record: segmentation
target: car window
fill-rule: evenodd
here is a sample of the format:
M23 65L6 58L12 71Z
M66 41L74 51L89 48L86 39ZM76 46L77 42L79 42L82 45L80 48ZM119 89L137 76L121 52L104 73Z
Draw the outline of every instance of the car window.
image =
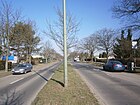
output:
M107 62L107 65L118 64L123 64L119 61L113 61L111 60Z
M16 67L26 67L26 65L24 64L20 64Z
M107 63L108 65L113 63L111 62L113 61L108 61Z
M122 64L122 63L118 61L115 61L111 63L115 64Z

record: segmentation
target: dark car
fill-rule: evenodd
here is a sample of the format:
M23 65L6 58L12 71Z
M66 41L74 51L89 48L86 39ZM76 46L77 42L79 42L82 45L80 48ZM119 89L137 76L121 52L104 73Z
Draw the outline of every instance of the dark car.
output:
M113 71L124 71L125 70L125 66L119 61L115 60L108 60L108 61L103 67L104 70Z
M17 66L12 69L12 73L14 74L21 73L26 73L31 71L32 69L32 64L28 63L21 63L23 64L18 64Z

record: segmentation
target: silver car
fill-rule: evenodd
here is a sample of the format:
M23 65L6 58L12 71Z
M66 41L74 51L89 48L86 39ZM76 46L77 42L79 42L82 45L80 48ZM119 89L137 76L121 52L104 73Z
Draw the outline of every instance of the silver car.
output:
M30 72L32 69L32 64L28 63L21 63L23 64L18 64L17 66L12 69L12 72L13 74L24 73Z

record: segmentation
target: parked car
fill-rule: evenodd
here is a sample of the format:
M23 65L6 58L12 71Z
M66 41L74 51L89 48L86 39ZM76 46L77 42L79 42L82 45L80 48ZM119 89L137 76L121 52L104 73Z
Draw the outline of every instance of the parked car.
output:
M108 60L108 62L104 65L103 66L104 71L105 70L112 71L124 71L125 70L125 66L119 61L115 60Z
M26 73L31 71L32 69L32 64L28 63L21 63L23 64L18 64L17 66L12 69L12 73L14 74L21 73Z

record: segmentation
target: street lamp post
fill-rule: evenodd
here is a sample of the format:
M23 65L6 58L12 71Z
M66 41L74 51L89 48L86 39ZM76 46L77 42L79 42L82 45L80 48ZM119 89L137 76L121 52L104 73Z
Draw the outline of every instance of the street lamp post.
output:
M67 70L67 36L66 32L67 34L66 29L66 0L63 0L63 30L64 44L64 87L67 87L68 83Z

